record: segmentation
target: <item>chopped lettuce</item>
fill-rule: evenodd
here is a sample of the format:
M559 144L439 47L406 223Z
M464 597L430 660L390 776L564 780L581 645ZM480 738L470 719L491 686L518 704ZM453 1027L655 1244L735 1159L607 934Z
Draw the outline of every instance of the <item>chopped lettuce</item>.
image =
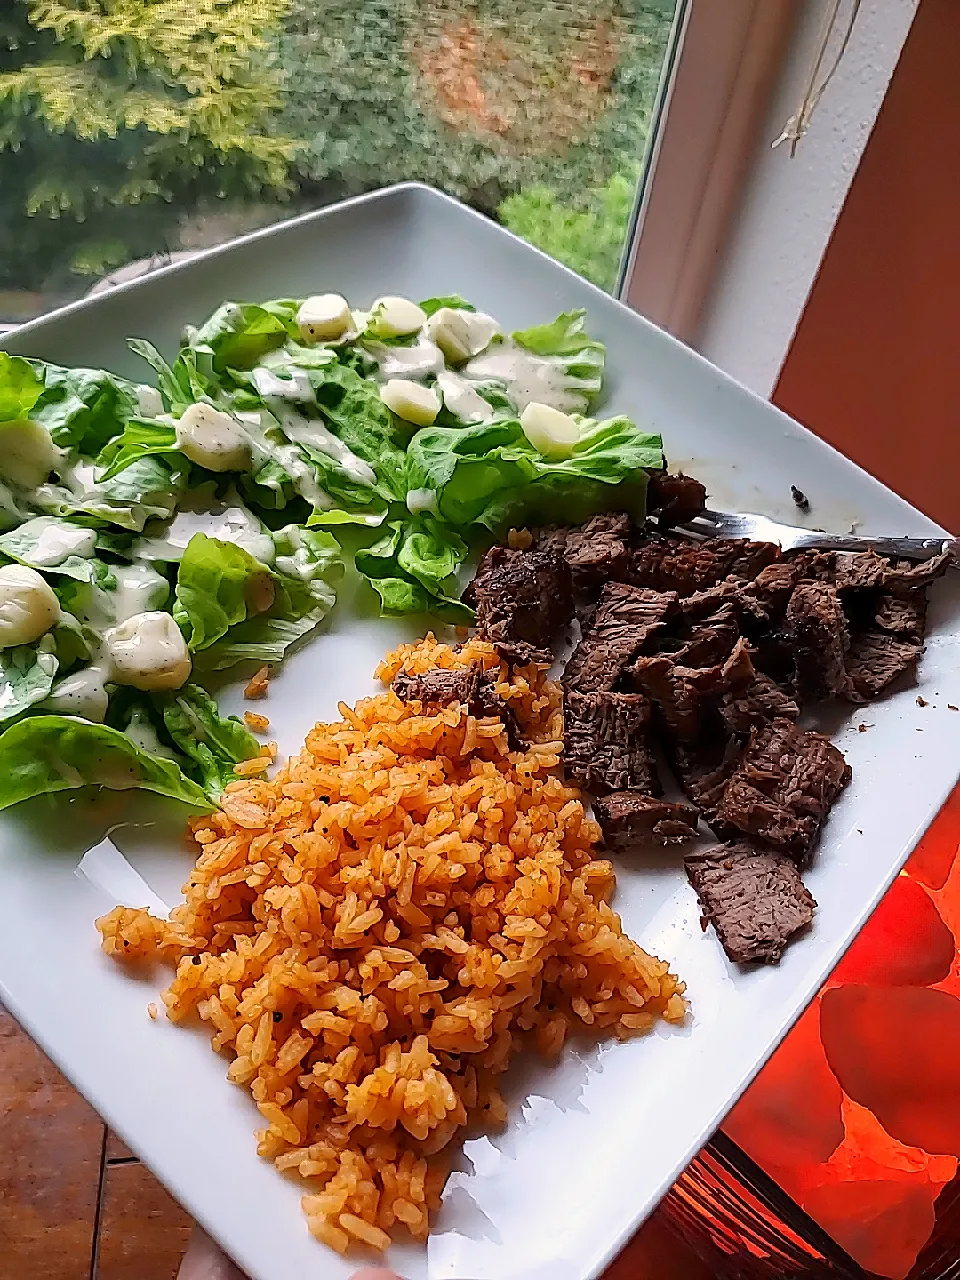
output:
M514 332L512 336L514 342L537 356L553 358L564 367L567 376L584 396L584 406L601 391L605 359L605 345L590 337L585 330L586 310L580 309L572 312L563 313L550 323Z
M452 295L435 297L420 301L419 306L429 318L438 311L445 308L475 312L477 308L457 294Z
M128 345L132 351L146 361L155 372L157 379L157 387L168 413L178 418L191 404L211 396L216 389L215 379L202 375L198 366L197 353L188 347L182 349L173 365L168 364L159 351L150 343L141 339L128 339Z
M272 534L276 551L272 569L238 546L199 534L192 538L180 563L173 612L193 653L203 653L202 665L208 669L222 669L246 658L278 663L290 645L313 629L336 602L335 585L343 571L339 546L330 533L288 526Z
M29 413L30 418L47 429L58 448L79 450L94 456L111 439L122 432L127 421L139 413L139 390L136 384L103 370L67 368L39 361L30 361L42 383L42 391Z
M170 519L175 512L179 495L186 487L190 465L176 457L145 455L136 459L118 473L98 483L93 477L94 468L90 465L81 472L79 467L66 485L47 485L37 491L37 502L42 508L55 514L75 517L78 521L94 525L113 524L125 529L141 532L149 519Z
M28 360L0 351L0 422L19 421L27 418L43 392L43 383Z
M0 810L38 795L93 785L119 790L142 788L183 802L195 809L207 811L214 807L203 789L184 774L175 762L140 750L123 732L105 725L94 724L78 718L53 715L37 715L20 720L0 735Z
M240 720L234 717L221 717L215 700L198 684L189 683L178 690L153 696L153 703L162 718L163 727L176 749L185 756L184 771L193 777L212 801L217 801L225 785L235 777L234 767L238 762L260 755L260 745Z
M626 493L620 486L630 486L630 505L641 514L647 471L663 467L662 442L660 436L643 431L624 416L600 422L583 419L581 436L568 459L547 459L530 444L516 419L462 428L434 427L423 429L414 436L407 451L407 491L431 495L430 504L442 520L458 528L478 523L497 533L509 519L556 519L559 512L564 521L577 519L610 505L612 491L617 487L616 505L621 505Z
M140 458L148 456L176 455L180 453L176 431L173 426L149 419L132 419L125 426L122 434L109 441L97 458L96 465L104 470L99 477L100 484L111 479Z
M275 300L260 304L226 302L198 329L188 329L185 335L186 345L199 354L209 356L212 371L218 373L228 369L247 370L259 362L266 353L282 345L289 338L300 337L295 318L300 305L296 300Z
M409 613L430 613L451 623L466 624L473 620L473 611L460 601L457 575L469 552L468 546L457 532L428 514L418 514L405 521L392 522L383 537L372 547L358 550L355 559L358 570L380 597L383 615L397 616Z
M20 717L34 705L47 697L51 691L59 666L52 637L46 635L38 644L20 646L0 651L0 722L6 722Z
M95 555L98 540L96 531L58 517L40 516L25 521L17 527L0 535L0 556L40 571L75 578L82 581L93 580L103 587L112 585L110 568Z

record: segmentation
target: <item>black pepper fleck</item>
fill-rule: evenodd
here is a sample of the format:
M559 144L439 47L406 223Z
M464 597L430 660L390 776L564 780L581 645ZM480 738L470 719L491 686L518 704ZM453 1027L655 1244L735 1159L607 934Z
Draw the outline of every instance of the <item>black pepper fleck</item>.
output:
M918 695L916 698L916 704L922 708L926 708L929 704L928 701L921 696Z
M202 962L202 957L199 955L194 955L191 962L195 965L200 965Z
M805 493L796 486L791 484L790 488L793 500L798 509L803 512L808 512L810 509L810 503Z
M272 1015L273 1021L274 1023L278 1023L282 1021L283 1017L283 1013L280 1011L274 1011Z

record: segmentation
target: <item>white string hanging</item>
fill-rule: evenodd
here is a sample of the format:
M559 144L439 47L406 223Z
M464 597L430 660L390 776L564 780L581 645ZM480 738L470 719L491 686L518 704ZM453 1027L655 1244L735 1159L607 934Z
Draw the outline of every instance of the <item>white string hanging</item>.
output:
M772 145L776 147L785 142L789 142L791 158L795 155L798 144L808 130L812 117L837 70L849 44L862 0L853 0L850 9L839 45L829 68L821 79L821 74L834 33L838 26L844 0L834 0L825 15L821 31L817 54L811 68L800 105L787 122L782 132Z

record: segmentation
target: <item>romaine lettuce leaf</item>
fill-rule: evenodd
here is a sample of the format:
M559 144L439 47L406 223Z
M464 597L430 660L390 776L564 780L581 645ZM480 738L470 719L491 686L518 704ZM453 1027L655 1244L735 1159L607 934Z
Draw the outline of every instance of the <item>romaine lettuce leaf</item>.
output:
M269 568L240 547L198 534L191 541L180 564L173 612L192 650L202 656L200 663L205 669L222 669L246 658L278 663L291 644L314 628L336 602L335 588L343 569L339 545L329 533L289 525L272 534L275 547L274 567Z
M427 514L420 514L388 525L386 533L374 546L357 550L355 558L357 569L380 596L383 615L397 616L409 613L429 613L451 623L466 624L473 620L473 611L459 600L457 573L469 553L469 547L454 530Z
M175 762L143 752L120 730L71 717L37 714L20 720L0 735L0 810L35 796L91 784L119 790L140 788L177 799L200 811L214 808L203 789L184 775Z
M46 427L57 447L76 450L94 455L111 439L122 432L127 421L139 413L139 392L136 384L106 371L83 368L68 368L35 360L30 362L42 383L42 392L30 411L30 418Z
M27 418L43 392L43 382L29 362L22 358L0 351L0 422L19 421Z
M101 586L110 587L115 585L109 567L95 556L97 545L97 534L94 530L58 517L37 516L0 535L0 556L42 572L75 578L81 581L95 581Z
M169 458L145 454L118 473L103 481L87 483L77 478L72 484L43 486L37 493L37 504L51 513L75 517L80 522L94 525L113 524L125 529L141 532L149 519L170 519L175 512L179 495L186 488L189 472L188 464L173 456Z
M221 717L215 700L198 684L189 683L177 691L153 695L153 702L162 719L163 727L176 749L186 757L184 771L193 776L211 800L217 801L225 785L235 777L234 766L241 761L260 755L261 746L240 720L234 717Z
M196 532L189 542L180 561L175 591L173 614L192 652L209 648L231 628L251 615L267 611L274 604L275 584L271 570L240 546Z
M128 339L128 346L149 364L157 376L157 388L168 412L178 418L190 405L205 398L213 398L218 390L217 379L204 376L198 366L197 353L189 347L183 347L173 365L169 364L153 344L141 339Z
M562 361L570 378L575 380L588 399L600 393L605 360L605 345L590 337L585 331L586 310L579 309L559 316L552 322L513 332L512 337L515 343L538 356L556 358Z
M442 308L447 308L475 312L477 308L457 294L452 295L435 297L424 300L419 303L420 308L430 317Z
M47 635L38 644L18 646L0 651L0 722L6 722L20 717L32 706L49 696L59 665L52 636Z
M185 345L196 351L211 356L211 372L220 373L229 369L248 370L258 363L266 353L281 345L289 338L300 337L295 318L300 305L296 300L282 299L259 304L226 302L200 327L187 329Z
M111 479L140 458L152 455L167 455L180 454L175 427L149 419L132 419L125 426L122 434L109 442L97 457L96 466L104 470L98 479L100 483Z
M641 515L646 472L664 466L660 435L643 431L624 416L600 422L583 419L581 438L567 459L547 459L530 444L516 419L461 428L425 427L414 436L407 450L407 490L433 494L432 505L442 520L458 528L478 523L498 533L508 518L536 517L556 520L558 511L565 522L610 504L612 487L629 483L635 490L629 507Z

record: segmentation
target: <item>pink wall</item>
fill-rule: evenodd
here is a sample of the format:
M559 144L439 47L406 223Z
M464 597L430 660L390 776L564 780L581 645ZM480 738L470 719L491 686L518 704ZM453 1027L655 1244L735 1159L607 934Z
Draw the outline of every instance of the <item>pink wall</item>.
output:
M960 0L923 0L776 388L775 402L953 532L960 532Z

